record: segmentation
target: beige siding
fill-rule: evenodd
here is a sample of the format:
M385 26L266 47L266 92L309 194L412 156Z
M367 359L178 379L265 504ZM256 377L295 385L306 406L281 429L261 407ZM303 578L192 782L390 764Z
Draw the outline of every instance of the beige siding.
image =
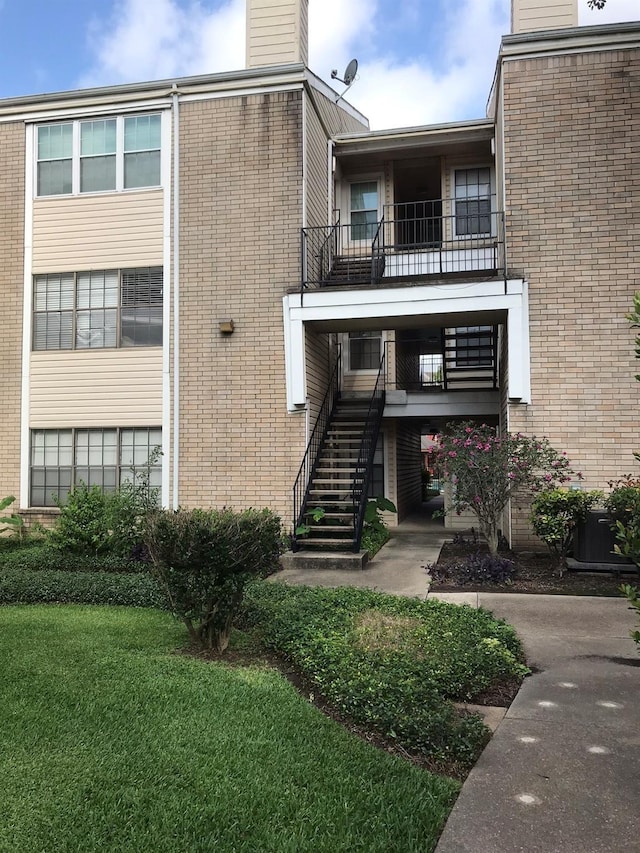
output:
M407 421L398 421L397 426L396 442L397 478L397 496L396 507L398 511L398 520L400 521L420 506L422 499L422 480L421 476L422 462L420 439L420 424Z
M118 350L101 350L53 352L36 352L31 354L30 385L30 427L35 428L52 428L92 426L131 426L162 425L162 352L160 348L127 348Z
M307 142L306 161L307 226L311 227L326 226L328 222L328 156L327 137L320 120L313 106L313 102L309 98L307 113L307 127L306 138Z
M153 190L137 193L115 193L103 195L38 199L34 200L33 219L33 273L44 273L163 264L163 190Z
M313 96L318 112L327 128L332 135L340 133L359 132L368 129L368 124L347 112L337 103L314 89Z
M637 81L640 77L640 51L632 49L510 61L503 64L508 248L511 271L526 275L529 282L532 405L509 404L510 431L547 436L556 448L567 452L576 469L584 472L584 488L606 488L606 483L635 470L634 451L639 450L640 387L634 378L639 368L633 352L634 334L626 320L640 277L640 115ZM535 543L530 534L525 511L513 511L514 544Z
M444 523L445 529L450 530L467 530L473 527L478 531L478 519L469 509L459 514L452 510L453 488L450 482L446 482L444 486L444 505L446 513Z
M308 11L308 0L247 0L247 27L246 54L247 68L294 63L307 63Z
M578 26L578 0L512 0L512 32L517 33L571 27Z
M305 363L310 429L315 424L322 402L326 393L330 376L330 360L328 335L315 332L307 327L305 335Z
M2 331L0 335L0 362L3 371L2 394L2 416L0 420L0 498L12 494L19 499L20 467L21 382L22 354L24 212L24 167L25 131L22 122L0 124L0 259L0 292L2 300Z

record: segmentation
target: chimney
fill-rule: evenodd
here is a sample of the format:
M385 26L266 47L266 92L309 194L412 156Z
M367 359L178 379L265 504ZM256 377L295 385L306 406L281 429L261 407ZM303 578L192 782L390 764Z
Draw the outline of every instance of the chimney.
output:
M511 0L511 33L516 34L530 32L538 30L549 30L574 27L578 26L578 5L577 0Z
M308 64L308 0L247 0L246 21L246 68L296 63Z

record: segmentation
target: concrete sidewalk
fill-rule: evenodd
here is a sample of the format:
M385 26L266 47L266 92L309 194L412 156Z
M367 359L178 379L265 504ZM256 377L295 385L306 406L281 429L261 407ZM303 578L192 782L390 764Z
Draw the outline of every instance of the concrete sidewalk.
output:
M623 599L584 597L479 593L468 603L484 607L513 624L522 638L530 665L538 670L526 681L467 780L442 834L436 853L625 853L640 850L640 656L628 635L635 621Z
M272 580L291 584L330 587L350 586L371 589L394 594L423 598L427 597L429 578L424 566L437 561L443 543L452 537L451 531L446 532L442 524L431 521L425 511L407 519L397 528L392 531L392 538L375 557L358 571L319 569L285 569L272 576Z
M403 523L383 550L362 571L283 571L273 578L295 584L366 587L401 595L436 598L488 609L513 624L523 641L529 664L535 671L524 684L465 783L438 844L436 853L640 853L640 656L628 634L636 621L623 598L474 593L428 593L428 579L424 566L437 560L443 542L452 535L422 515Z

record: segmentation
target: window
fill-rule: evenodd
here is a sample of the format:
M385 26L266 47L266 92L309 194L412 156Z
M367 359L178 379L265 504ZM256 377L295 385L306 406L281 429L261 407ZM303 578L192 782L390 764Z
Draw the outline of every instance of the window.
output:
M466 236L487 235L491 234L491 180L489 167L482 168L455 170L455 224L456 236Z
M161 267L40 275L34 276L33 350L78 349L141 346L162 346L162 332L163 273Z
M378 181L368 181L364 182L352 183L350 187L350 232L352 241L363 240L372 240L376 234L378 222Z
M119 191L125 189L160 186L161 173L161 114L144 115L69 122L37 126L37 196L80 193Z
M381 331L359 331L349 333L349 370L378 370L380 366L381 356Z
M493 365L493 326L468 326L455 328L455 366L459 367L463 366L470 367Z
M138 474L148 469L150 486L158 489L161 485L161 463L159 459L149 466L148 463L155 448L161 446L162 438L160 427L138 427L132 428L33 430L31 434L31 467L30 506L53 506L65 500L72 487L82 482L90 486L97 486L106 491L113 491L124 482L133 481Z

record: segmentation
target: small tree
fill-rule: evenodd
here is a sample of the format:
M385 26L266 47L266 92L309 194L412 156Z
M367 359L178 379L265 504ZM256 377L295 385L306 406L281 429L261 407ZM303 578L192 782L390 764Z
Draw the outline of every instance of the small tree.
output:
M144 538L152 563L151 571L157 577L165 591L174 615L183 621L193 642L202 648L213 649L221 653L227 648L233 619L239 609L247 582L253 577L268 574L277 567L281 538L280 519L268 510L252 510L236 513L228 509L207 511L196 509L158 512L148 515Z
M540 492L533 501L530 519L535 533L545 543L556 560L560 575L562 576L567 556L573 544L574 534L577 524L586 519L587 513L603 496L601 491L585 491L556 488Z
M493 427L469 423L449 424L436 452L436 460L445 474L452 479L455 489L452 509L458 513L468 509L477 517L480 530L487 540L491 554L497 555L501 517L508 502L516 493L526 491L533 493L568 482L573 476L582 477L572 470L566 455L555 450L546 439L507 433L499 435Z

